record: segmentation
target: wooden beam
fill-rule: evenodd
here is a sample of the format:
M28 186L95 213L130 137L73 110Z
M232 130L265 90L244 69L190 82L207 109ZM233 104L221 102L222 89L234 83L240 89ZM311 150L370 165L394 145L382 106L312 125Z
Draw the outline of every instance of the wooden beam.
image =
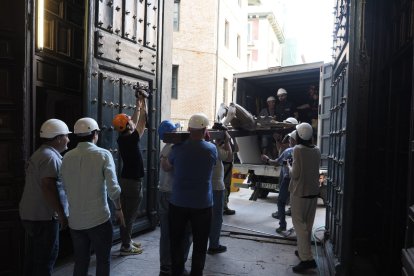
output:
M263 129L257 129L253 131L230 129L229 128L228 133L233 137L239 137L257 135L271 135L275 133L286 134L294 130L295 125L283 123L280 123L278 127ZM175 132L164 133L164 137L163 142L166 143L174 143L172 144L180 143L186 140L190 135L188 131L181 131ZM209 129L208 130L211 139L223 139L225 132L221 130Z

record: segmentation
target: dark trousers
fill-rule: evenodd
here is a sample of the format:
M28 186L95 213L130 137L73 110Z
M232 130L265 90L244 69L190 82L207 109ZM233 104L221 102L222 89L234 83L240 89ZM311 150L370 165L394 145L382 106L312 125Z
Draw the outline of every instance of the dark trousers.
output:
M280 227L286 228L287 225L286 220L285 208L290 194L288 190L289 185L290 181L290 178L283 177L281 181L281 183L279 187L279 194L277 202L278 211L279 219L279 223Z
M141 192L142 180L137 180L120 178L120 182L121 190L121 204L125 222L125 227L120 225L120 234L123 247L128 248L131 246L131 242L132 226L138 214L139 205L141 201Z
M212 214L212 207L201 209L179 207L170 203L169 210L170 239L171 251L172 276L181 276L184 270L185 242L185 237L187 224L190 223L193 237L193 246L191 272L190 276L202 276L206 257L207 246L210 229Z
M53 220L49 221L21 221L26 232L26 245L24 265L24 276L33 275L47 275L52 275L54 265L58 255L59 247L59 224L57 220Z
M158 212L160 223L160 269L162 272L166 272L170 273L171 269L171 258L170 241L169 218L169 203L171 192L159 191L158 196L159 199L158 204ZM187 260L192 242L191 226L188 224L186 228L186 232L184 242L185 253L184 256L184 264Z
M103 276L110 276L110 255L112 243L112 237L113 233L112 228L112 224L110 220L106 222L93 228L82 230L70 230L74 249L74 253L75 265L73 275L76 276L87 276L90 259L91 247L95 250L96 258L96 275Z
M231 192L231 188L232 172L233 163L229 162L224 163L223 161L224 173L224 178L225 190L224 205L224 209L228 209L229 197Z

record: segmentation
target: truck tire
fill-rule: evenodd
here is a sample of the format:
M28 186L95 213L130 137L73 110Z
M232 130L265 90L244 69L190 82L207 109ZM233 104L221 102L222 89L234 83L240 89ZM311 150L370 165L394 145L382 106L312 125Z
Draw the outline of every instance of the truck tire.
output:
M269 192L269 191L264 189L260 189L258 194L258 198L263 199L264 199L268 196Z

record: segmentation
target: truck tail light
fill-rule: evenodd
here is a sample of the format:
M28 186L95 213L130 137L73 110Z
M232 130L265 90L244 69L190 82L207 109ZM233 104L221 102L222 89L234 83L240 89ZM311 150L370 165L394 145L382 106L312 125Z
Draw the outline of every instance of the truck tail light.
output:
M233 173L232 176L232 178L239 179L245 179L247 178L247 174L237 173Z

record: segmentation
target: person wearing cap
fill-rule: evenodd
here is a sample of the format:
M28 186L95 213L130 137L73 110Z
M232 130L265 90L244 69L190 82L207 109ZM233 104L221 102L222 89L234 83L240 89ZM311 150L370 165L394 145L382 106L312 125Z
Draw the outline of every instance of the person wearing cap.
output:
M136 99L136 106L132 117L122 113L115 116L112 122L115 129L119 134L117 141L120 155L122 160L122 168L119 183L121 187L121 204L123 208L123 212L125 221L125 227L120 224L120 234L121 238L120 255L123 256L141 254L143 251L140 243L135 242L131 239L132 231L132 226L138 214L139 205L141 201L142 180L144 176L144 170L143 159L141 154L140 143L141 138L144 133L146 125L146 106L144 97L138 96Z
M289 141L289 147L282 152L279 157L273 160L266 155L262 155L262 160L269 164L278 166L282 166L280 173L279 182L279 195L277 201L277 206L278 210L276 213L272 213L272 217L279 219L279 226L276 230L277 234L282 234L286 229L287 225L286 220L286 213L285 208L288 200L289 194L288 188L291 178L289 172L289 168L287 164L292 162L292 156L293 148L296 143L297 136L296 129L287 135Z
M300 263L292 268L295 273L300 273L310 269L318 267L312 255L311 246L311 236L316 210L318 196L320 192L319 183L319 168L321 157L320 149L312 143L313 130L311 125L307 123L302 123L296 126L297 136L297 144L293 150L293 164L288 163L291 179L289 186L292 220L297 236L297 242L298 250L294 253L300 258Z
M49 119L43 123L40 129L40 137L42 141L42 145L33 153L27 162L24 191L19 206L19 212L22 223L26 233L26 239L27 243L24 261L24 275L52 275L54 265L58 255L59 249L59 223L62 230L66 228L68 223L67 218L67 199L62 187L62 181L59 173L62 162L62 158L61 153L66 150L69 141L68 134L71 133L66 125L63 121L56 119Z
M293 104L289 101L287 99L287 92L284 88L280 88L277 92L278 101L276 104L275 108L275 112L276 120L280 122L281 122L289 117L297 117L297 113L295 108Z
M306 122L310 124L311 124L314 129L314 133L317 128L318 113L319 101L319 93L317 87L314 85L310 85L308 89L307 95L308 97L304 103L296 107L299 112L299 115L302 122Z
M264 154L272 155L274 141L273 140L272 135L261 135L260 138L260 142L261 152ZM264 117L271 116L275 116L275 108L276 98L270 95L267 99L267 107L262 109L259 113L259 116L266 116Z
M90 259L90 247L94 249L96 256L96 275L110 275L110 256L113 234L110 209L107 200L108 196L112 201L115 209L115 216L121 225L125 225L120 198L121 190L117 180L116 170L112 155L108 150L96 146L100 130L96 121L87 117L77 120L74 126L74 132L79 142L77 147L66 153L62 161L61 172L64 187L68 198L70 215L68 219L73 246L75 263L73 275L87 275Z
M169 221L169 203L171 196L173 177L173 171L165 171L163 167L164 162L160 162L159 178L158 205L158 214L160 222L160 241L159 245L160 257L160 276L167 276L171 275L171 251L170 244ZM158 132L160 140L164 140L164 134L170 132L175 132L178 126L169 120L163 120L158 127ZM191 228L189 223L185 233L184 246L184 263L187 261L189 252L192 242ZM173 146L172 142L164 145L160 153L160 161L168 158Z
M276 142L276 149L278 153L278 156L286 149L289 147L289 141L288 136L285 136L291 132L292 127L296 126L298 123L297 119L293 117L290 117L282 121L285 125L285 126L283 130L279 132L274 132L273 137Z
M267 107L262 109L259 113L259 116L274 116L275 114L275 110L276 98L272 96L269 96L266 101L267 105Z
M192 256L191 275L202 275L204 268L212 215L213 198L212 191L212 177L213 167L216 163L218 156L216 146L204 140L206 129L209 123L208 118L203 113L198 113L191 116L188 125L188 129L190 133L189 139L173 147L169 157L161 160L163 168L167 171L174 170L174 176L170 201L169 211L169 219L171 248L175 250L171 252L172 272L172 276L182 276L184 269L185 231L188 222L190 223L193 237L193 249Z

